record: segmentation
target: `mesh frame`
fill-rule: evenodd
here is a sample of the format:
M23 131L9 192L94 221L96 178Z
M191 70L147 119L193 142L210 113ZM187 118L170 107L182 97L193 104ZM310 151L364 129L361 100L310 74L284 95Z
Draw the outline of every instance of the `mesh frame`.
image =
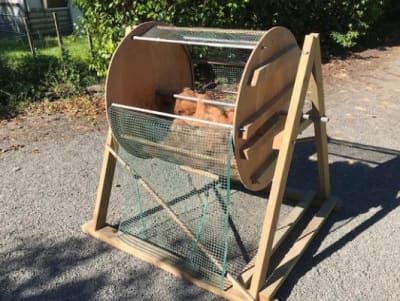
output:
M225 276L228 269L237 275L248 262L234 245L237 239L232 231L231 208L231 178L238 178L233 152L231 129L182 122L133 111L110 105L107 111L113 134L117 142L119 155L128 165L133 167L137 174L131 174L124 205L119 226L120 234L131 235L165 250L181 259L183 266L197 277L221 289L226 285ZM192 63L194 78L193 89L207 92L211 99L232 103L236 102L236 94L245 65L251 53L249 49L214 47L203 45L185 45ZM243 31L232 31L214 32L210 29L203 30L183 28L171 30L167 27L155 26L142 36L175 40L191 38L195 40L208 39L224 40L231 43L255 45L265 32ZM168 207L187 227L196 239L187 235L168 213L140 183L138 179L143 179L164 200ZM247 248L253 250L253 246L249 244ZM209 88L210 83L214 84Z
M218 287L223 288L227 266L228 241L229 241L228 221L230 213L230 179L232 151L232 137L231 130L205 126L194 126L177 123L175 121L111 106L108 111L113 133L118 144L118 155L138 173L131 175L131 196L127 195L119 227L121 233L132 235L166 250L179 257L188 269L198 277ZM194 240L172 219L170 215L138 181L142 178L164 201L195 237ZM175 153L166 148L178 146L185 153ZM196 136L193 132L202 134Z

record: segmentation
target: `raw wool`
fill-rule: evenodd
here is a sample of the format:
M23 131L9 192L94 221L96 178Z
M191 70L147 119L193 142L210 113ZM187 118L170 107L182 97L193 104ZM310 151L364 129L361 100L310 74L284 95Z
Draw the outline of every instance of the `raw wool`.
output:
M189 101L177 98L175 104L174 108L174 112L176 115L187 116L193 116L196 112L197 103ZM192 89L185 87L181 93L179 95L183 96L192 97L198 97L197 94Z
M220 149L221 145L226 145L227 134L226 130L222 130L212 131L212 138L210 132L207 128L216 126L209 125L199 122L176 119L172 122L167 138L162 142L166 145L177 146L182 149L191 150L195 145L196 153L206 155L212 155L216 156L217 161L224 162L226 154L220 153L216 154L213 150ZM176 115L184 116L226 124L233 124L234 113L234 109L225 110L217 106L207 104L202 101L209 98L207 93L203 94L198 93L187 87L178 95L198 98L198 102L193 102L177 98L175 104L173 111ZM203 170L217 174L221 174L221 166L212 161L207 162L200 159L191 158L188 164L194 168ZM237 169L236 162L232 157L231 164L231 179L237 181L240 179ZM185 135L185 139L182 139L182 126L191 126L191 135Z
M198 99L198 103L177 98L175 104L174 109L174 113L181 116L186 116L198 119L216 122L226 124L233 124L234 113L234 109L225 110L217 106L204 103L203 100L206 99L209 94L208 93L202 94L198 93L187 87L186 86L179 95L184 96L194 97ZM188 124L195 125L194 122L184 121L179 120L179 123L184 123Z

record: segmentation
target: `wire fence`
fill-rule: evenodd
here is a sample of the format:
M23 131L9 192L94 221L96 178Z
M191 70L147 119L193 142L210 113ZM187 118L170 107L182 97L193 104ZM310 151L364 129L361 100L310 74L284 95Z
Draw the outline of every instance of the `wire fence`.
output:
M34 56L37 49L57 46L62 49L63 44L62 35L73 33L73 28L69 11L64 9L58 9L56 10L39 10L30 12L23 16L5 13L0 13L0 42L4 45L17 45L19 49L25 49L30 51ZM52 38L56 35L57 39ZM7 43L9 41L12 43Z
M26 31L24 27L24 17L12 15L10 14L4 14L0 13L0 39L26 39L27 35Z

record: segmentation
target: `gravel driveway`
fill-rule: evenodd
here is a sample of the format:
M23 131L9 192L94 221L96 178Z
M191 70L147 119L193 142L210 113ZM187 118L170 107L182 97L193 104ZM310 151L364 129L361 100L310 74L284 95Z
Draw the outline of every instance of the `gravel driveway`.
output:
M80 227L92 214L106 131L105 120L100 118L97 128L65 116L30 117L0 125L0 149L11 149L0 154L0 300L221 300L216 297L145 263L112 248L82 233ZM386 50L377 57L366 52L356 59L351 71L338 71L326 83L327 110L331 120L327 128L332 139L329 147L333 193L343 200L343 209L330 217L277 295L280 300L400 300L400 294L400 95L400 47ZM314 188L316 166L313 146L307 143L296 146L295 159L289 181L292 187ZM112 221L118 222L118 201L111 203Z

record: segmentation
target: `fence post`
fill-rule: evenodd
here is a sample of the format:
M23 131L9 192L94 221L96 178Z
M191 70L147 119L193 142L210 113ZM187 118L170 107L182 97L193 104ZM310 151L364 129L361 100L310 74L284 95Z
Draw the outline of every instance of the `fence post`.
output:
M58 41L58 45L61 51L62 51L63 46L61 32L60 34L59 27L59 26L56 12L52 12L56 31Z
M27 36L30 49L32 56L35 56L35 48L34 50L33 42L30 29L28 17L24 17L23 20L24 20L24 24Z
M93 57L93 42L92 37L88 29L87 32L87 36L89 51L91 57Z

